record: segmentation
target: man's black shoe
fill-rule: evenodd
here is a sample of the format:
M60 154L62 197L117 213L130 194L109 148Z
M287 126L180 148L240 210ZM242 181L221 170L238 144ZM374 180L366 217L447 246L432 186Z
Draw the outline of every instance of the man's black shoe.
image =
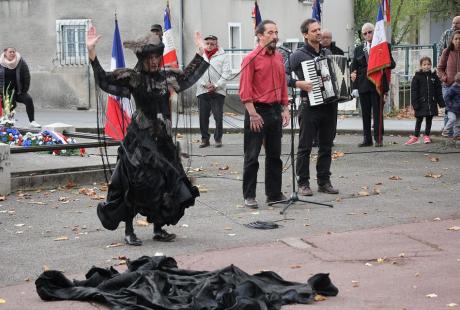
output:
M282 192L280 195L273 197L267 197L266 202L267 203L273 203L287 200L288 199Z
M211 146L210 145L209 139L202 139L201 144L200 143L199 148L203 148Z
M371 142L363 142L359 144L358 143L358 147L368 147L373 145L373 143Z
M168 242L173 241L176 237L176 235L175 234L171 234L167 232L163 229L158 233L154 233L153 240L163 242Z
M331 184L330 183L326 183L326 184L318 186L318 192L321 192L331 194L337 194L340 192L337 189L333 188Z
M124 240L128 245L139 246L143 245L141 240L137 238L136 234L132 233L133 234L125 235Z

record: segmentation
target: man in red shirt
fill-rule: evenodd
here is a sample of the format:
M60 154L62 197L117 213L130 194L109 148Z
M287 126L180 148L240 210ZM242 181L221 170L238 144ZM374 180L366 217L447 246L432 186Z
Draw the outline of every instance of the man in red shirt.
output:
M287 199L281 191L282 177L281 143L282 127L288 125L290 118L288 103L287 87L282 56L275 48L278 41L278 30L276 24L270 20L264 20L257 26L255 31L259 45L243 59L240 82L240 97L246 108L244 124L244 154L243 193L245 206L254 209L259 207L256 198L257 175L259 166L258 158L263 141L266 153L265 164L265 191L267 198L267 203Z

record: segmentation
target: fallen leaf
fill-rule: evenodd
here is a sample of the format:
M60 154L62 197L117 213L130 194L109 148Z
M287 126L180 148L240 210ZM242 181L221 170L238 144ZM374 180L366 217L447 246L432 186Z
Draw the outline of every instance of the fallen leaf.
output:
M49 269L50 268L46 265L43 265L42 268L43 271L48 271Z
M449 228L448 229L448 230L455 231L459 231L460 230L460 226L454 226Z
M228 234L228 236L235 236L237 235L233 233L229 233L231 234Z
M318 302L319 301L324 301L328 299L324 296L319 294L317 294L316 296L315 294L314 300Z
M229 226L225 227L224 226L224 230L232 230L232 227L227 227Z
M428 157L428 159L432 162L439 162L439 158L437 157Z
M204 193L208 192L208 189L206 188L202 185L198 185L195 187L197 187L200 193Z
M61 237L57 237L53 240L56 241L63 241L68 240L68 237L66 236L59 236Z
M378 258L377 261L377 263L381 264L385 262L385 258Z
M121 243L116 242L118 243L111 243L111 244L106 246L106 248L110 248L117 247L125 245Z
M136 225L139 226L144 227L149 226L149 223L144 219L140 219L136 220Z
M358 191L358 196L369 196L369 192L365 191L360 191L359 193Z
M370 264L372 263L366 263L365 266L369 266L369 267L374 265Z
M452 307L450 308L458 306L458 304L454 303L450 303L445 306L450 307Z
M392 180L401 180L403 179L399 176L390 176L389 179Z
M224 165L226 166L219 167L219 170L229 170L229 166L228 165Z
M69 180L65 186L67 189L70 189L75 187L76 185L73 181Z
M293 269L298 269L302 268L302 265L294 264L295 265L290 265L290 268Z
M80 188L79 191L80 194L83 194L89 196L95 196L96 194L95 190L94 189L86 188Z
M434 298L438 297L438 295L434 293L430 293L432 294L427 294L426 297L430 298Z
M352 280L351 283L352 281L352 287L359 287L359 281Z
M5 304L6 302L6 300L2 298L0 298L0 304Z
M19 234L23 234L23 231L17 231L14 233Z
M430 177L436 179L441 178L442 176L442 174L434 174L431 172L428 173L424 176L426 177Z
M442 220L438 217L437 217L432 220L434 221L440 221Z
M5 201L6 199L7 198L3 195L1 196L0 197L0 201Z
M375 185L379 186L384 184L381 182L379 182L375 184Z
M420 273L418 271L416 274L415 272L415 277L420 277Z
M187 224L182 224L181 227L187 228L190 226Z
M398 256L402 258L405 257L405 253L400 253Z
M20 223L18 224L13 225L16 227L21 227L25 225L26 224Z

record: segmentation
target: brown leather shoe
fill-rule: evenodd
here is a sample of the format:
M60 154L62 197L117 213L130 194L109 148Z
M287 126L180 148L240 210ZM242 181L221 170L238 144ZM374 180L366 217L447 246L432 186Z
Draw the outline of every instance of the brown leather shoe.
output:
M332 187L333 186L329 183L326 183L326 184L318 186L318 192L321 192L331 194L338 194L339 192L340 191Z
M199 148L203 148L211 146L210 145L209 139L202 139L202 141L200 145L199 144Z
M301 185L303 186L299 186L298 195L305 196L313 196L313 192L312 191L308 185Z

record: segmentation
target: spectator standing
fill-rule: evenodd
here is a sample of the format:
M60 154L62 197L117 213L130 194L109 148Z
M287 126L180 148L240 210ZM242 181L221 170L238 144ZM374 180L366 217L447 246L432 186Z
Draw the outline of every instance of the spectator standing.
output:
M28 94L31 78L29 69L26 62L16 50L14 47L6 47L0 57L0 95L4 100L3 96L12 94L12 100L13 110L16 105L16 102L24 103L30 124L30 127L37 128L42 126L35 121L33 98ZM8 91L8 94L2 93Z
M223 125L223 110L226 93L226 81L230 78L231 68L230 61L224 50L218 46L218 38L212 34L204 38L205 44L205 48L203 58L210 63L208 70L204 73L198 81L196 95L198 100L201 141L200 148L207 147L210 145L209 122L211 111L215 121L215 128L214 135L215 147L222 147Z
M431 70L432 63L430 57L422 57L420 60L420 70L417 71L414 76L411 83L411 103L415 112L416 122L414 134L410 138L405 144L410 145L417 143L419 140L421 125L425 117L425 130L423 138L423 143L431 143L430 135L432 122L433 117L438 115L438 106L445 107L442 92L441 83L435 72Z

